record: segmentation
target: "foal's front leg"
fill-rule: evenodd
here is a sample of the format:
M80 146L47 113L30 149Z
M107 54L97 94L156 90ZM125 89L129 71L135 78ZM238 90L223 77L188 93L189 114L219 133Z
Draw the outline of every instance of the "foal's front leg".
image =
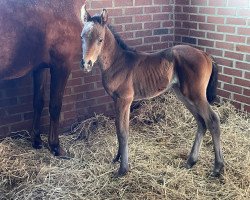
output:
M118 140L119 145L117 154L113 161L113 162L117 162L120 158L120 168L119 168L117 176L121 176L125 175L128 171L129 168L128 163L128 145L129 125L130 106L132 102L132 98L128 98L124 99L120 98L118 98L113 101L115 101L116 119L116 132Z

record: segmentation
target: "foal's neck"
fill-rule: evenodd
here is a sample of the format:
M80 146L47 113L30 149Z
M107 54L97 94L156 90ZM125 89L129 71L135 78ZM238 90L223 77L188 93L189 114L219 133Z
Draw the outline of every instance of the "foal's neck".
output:
M118 59L122 54L123 53L121 47L118 45L116 40L113 34L107 26L105 27L106 31L105 34L104 43L102 49L101 55L99 56L99 60L101 65L101 69L104 71L108 70L109 68L113 66Z

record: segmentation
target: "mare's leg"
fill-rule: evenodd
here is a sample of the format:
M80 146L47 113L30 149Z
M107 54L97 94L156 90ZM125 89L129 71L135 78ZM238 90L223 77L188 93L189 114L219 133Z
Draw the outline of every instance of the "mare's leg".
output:
M55 156L65 156L65 153L61 147L60 148L58 133L59 120L62 104L62 102L64 91L70 71L67 67L57 68L56 66L52 66L50 70L51 74L50 96L49 110L50 114L50 127L48 139L50 150Z
M41 115L44 105L44 97L45 77L45 70L44 68L40 68L33 72L34 96L33 99L33 108L34 112L32 130L32 146L37 149L43 148L42 147L42 141L40 135L40 121Z
M118 140L119 145L117 154L114 160L112 161L117 162L120 158L120 167L118 171L118 176L122 176L126 174L127 173L129 168L128 163L128 143L129 127L129 123L130 107L132 100L131 98L125 99L124 99L119 98L115 99L116 121L116 132Z
M174 91L177 96L183 103L192 114L194 117L196 121L197 125L197 130L194 143L193 144L191 151L186 164L186 168L190 168L196 163L198 159L198 155L200 150L202 139L207 129L206 126L205 122L199 113L199 111L193 103L192 103L183 95L177 85L176 87L173 87Z
M214 147L215 157L215 162L212 176L219 176L223 170L224 166L223 154L222 153L220 142L220 123L219 118L215 112L212 109L208 102L203 102L200 106L201 114L206 124L206 125L210 132L211 133Z

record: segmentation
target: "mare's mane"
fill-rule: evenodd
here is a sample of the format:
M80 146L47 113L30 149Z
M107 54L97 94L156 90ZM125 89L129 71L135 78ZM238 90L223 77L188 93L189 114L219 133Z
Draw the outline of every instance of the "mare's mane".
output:
M127 51L135 52L137 51L133 48L128 46L121 37L116 31L112 25L108 24L107 25L108 29L110 30L119 46L124 50ZM100 15L96 15L92 17L91 20L92 21L95 23L100 23L98 24L103 25L102 22Z

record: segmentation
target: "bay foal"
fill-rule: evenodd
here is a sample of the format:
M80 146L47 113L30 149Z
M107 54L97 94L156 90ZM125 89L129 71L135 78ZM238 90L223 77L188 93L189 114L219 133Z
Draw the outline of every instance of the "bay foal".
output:
M214 146L215 156L215 162L213 172L213 176L218 176L224 167L222 153L220 145L220 131L219 118L209 105L216 97L217 77L217 68L215 62L206 53L186 45L181 45L156 53L149 54L135 51L127 46L111 29L107 24L108 16L107 11L104 9L101 14L91 17L83 5L81 12L81 18L84 25L81 35L82 41L82 57L81 66L85 72L91 71L94 63L98 62L101 68L103 85L107 92L113 99L115 104L116 118L116 130L119 146L114 162L121 160L117 176L122 176L126 174L129 168L128 161L128 146L129 124L130 107L133 100L146 99L154 97L161 94L172 87L178 97L185 105L193 115L196 120L198 127L194 143L186 164L186 168L191 168L197 161L202 139L207 129L211 132Z

